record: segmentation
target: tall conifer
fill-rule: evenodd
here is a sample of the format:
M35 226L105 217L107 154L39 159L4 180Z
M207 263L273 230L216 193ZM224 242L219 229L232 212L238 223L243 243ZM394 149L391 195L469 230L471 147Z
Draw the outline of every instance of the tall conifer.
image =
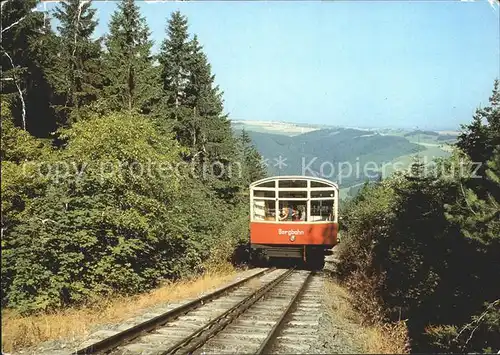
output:
M50 19L35 8L40 0L33 0L17 1L2 1L1 21L1 65L2 69L1 80L1 92L3 97L11 101L12 114L16 124L36 136L45 137L55 129L55 124L49 104L51 97L51 89L46 78L45 69L51 58L48 43L50 38L53 34L50 27Z
M134 0L121 0L116 11L112 16L109 26L109 34L105 40L106 50L104 61L106 83L105 92L105 99L111 109L117 110L124 109L128 110L137 109L142 112L147 113L151 111L151 105L159 93L156 75L157 70L154 66L151 50L153 42L149 37L150 33L145 18L141 17L139 8Z
M177 11L172 14L167 27L167 38L163 41L159 57L159 61L162 67L161 79L166 96L166 102L169 108L179 108L185 101L185 89L189 77L188 64L191 53L191 47L189 41L187 18Z
M73 0L66 0L56 10L54 16L61 24L57 27L59 34L57 41L58 52L54 65L50 72L50 77L58 96L55 106L58 112L60 123L64 125L79 119L82 115L86 106L97 99L102 84L101 65L101 40L91 38L98 23L95 18L96 10L91 7L91 1Z

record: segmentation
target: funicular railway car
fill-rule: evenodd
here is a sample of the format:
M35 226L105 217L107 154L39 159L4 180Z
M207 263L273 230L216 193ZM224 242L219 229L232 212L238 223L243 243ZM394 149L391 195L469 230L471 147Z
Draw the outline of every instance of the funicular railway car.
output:
M252 259L256 263L261 263L273 258L293 258L300 259L309 266L316 269L322 269L324 265L325 255L330 254L330 249L337 244L338 222L338 210L339 190L337 184L325 179L306 176L281 176L265 178L250 184L250 243Z

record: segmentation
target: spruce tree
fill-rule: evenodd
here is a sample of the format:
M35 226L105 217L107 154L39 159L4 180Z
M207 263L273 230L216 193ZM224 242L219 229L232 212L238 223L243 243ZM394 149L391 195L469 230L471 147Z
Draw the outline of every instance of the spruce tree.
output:
M239 137L238 142L240 147L242 163L243 167L243 181L244 187L248 186L251 183L258 180L263 178L267 175L266 170L262 163L262 158L256 149L252 142L251 138L247 132L243 129Z
M485 175L486 177L482 185L470 184L470 180L475 178L458 180L459 188L458 187L459 195L455 204L451 204L447 206L447 216L450 221L459 225L462 232L465 237L478 243L478 247L485 250L487 253L492 252L496 253L496 257L500 260L500 147L494 151L493 157L486 164Z
M104 62L106 83L105 90L105 98L109 108L116 110L125 109L130 111L136 109L144 113L150 113L153 102L159 93L156 74L157 70L153 65L153 57L151 53L153 41L149 39L150 32L145 19L140 16L140 10L134 0L121 0L116 11L112 16L109 26L109 34L105 41L107 51L104 55Z
M185 98L185 94L184 90L186 86L189 77L188 64L191 53L191 47L188 39L189 37L188 31L187 18L178 11L172 14L168 22L167 31L167 38L163 41L159 57L159 61L162 67L161 77L163 88L165 92L166 102L169 108L179 108L184 102Z
M188 66L189 74L189 80L186 89L186 101L187 105L195 110L195 113L201 116L219 116L223 115L223 103L222 94L218 86L214 86L215 75L211 74L211 67L206 56L203 52L203 48L199 42L198 38L195 34L193 39L190 43L191 49L190 61Z
M167 117L171 119L178 140L182 145L190 150L187 159L210 160L219 159L219 162L231 155L234 150L234 141L229 121L223 113L222 93L214 83L214 77L211 72L211 67L196 36L191 40L189 39L187 19L178 12L174 12L169 20L166 40L163 42L159 59L162 66L162 79Z
M494 83L494 87L489 101L490 105L484 108L478 108L474 116L472 123L461 127L465 130L458 136L457 147L466 153L473 162L483 163L477 173L483 177L487 168L484 163L492 158L495 148L500 146L500 82L497 78Z
M449 220L459 223L465 236L476 240L487 245L491 243L500 245L500 145L500 80L495 80L492 94L489 100L490 106L477 110L472 124L465 126L466 130L459 137L457 145L468 157L473 164L469 169L476 175L462 178L460 185L461 196L458 203L449 207ZM472 170L479 164L478 173Z
M186 104L189 108L189 114L183 118L184 122L183 126L189 129L185 135L188 144L193 150L193 154L201 154L201 157L209 160L220 159L231 155L234 148L234 144L230 123L226 116L223 113L223 106L222 93L219 88L214 82L215 77L211 72L211 66L198 41L196 35L191 42L191 55L188 68L189 74L189 80L185 89L186 95Z
M162 68L161 78L163 87L163 95L161 103L161 117L168 126L172 127L177 139L185 149L185 160L195 165L194 170L198 177L201 174L207 180L206 184L220 197L227 201L234 201L234 197L241 185L241 181L233 174L238 168L236 145L237 141L233 134L229 120L223 112L223 106L222 93L215 82L208 60L196 36L190 40L187 19L178 12L174 12L168 22L167 31L167 37L163 42L159 58Z
M54 106L57 110L60 123L66 125L82 117L86 106L97 99L102 85L101 66L101 39L91 39L98 22L95 18L96 9L91 8L91 1L86 2L79 0L67 0L66 2L62 2L55 12L54 17L61 23L57 28L59 32L57 43L58 52L54 62L54 66L50 69L50 78L58 95Z

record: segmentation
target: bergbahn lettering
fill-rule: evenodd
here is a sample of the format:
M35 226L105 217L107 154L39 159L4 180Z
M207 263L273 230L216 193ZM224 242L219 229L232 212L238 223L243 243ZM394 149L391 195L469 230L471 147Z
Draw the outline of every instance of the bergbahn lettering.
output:
M303 235L306 233L302 230L284 230L280 228L278 230L278 234L281 235L289 235L287 236L296 235Z

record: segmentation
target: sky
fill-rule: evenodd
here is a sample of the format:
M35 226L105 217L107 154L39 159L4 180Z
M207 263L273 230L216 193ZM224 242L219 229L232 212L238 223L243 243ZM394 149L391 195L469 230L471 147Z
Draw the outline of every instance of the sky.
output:
M164 39L167 20L172 12L178 10L187 16L190 34L197 34L212 67L216 82L224 92L225 110L233 120L257 120L365 127L387 127L431 129L458 129L460 124L471 122L476 107L487 105L495 77L500 78L500 47L499 8L484 0L468 1L210 1L186 2L137 1L151 29L156 52ZM102 0L93 2L100 20L96 35L104 35L117 2ZM48 4L48 10L56 4Z

